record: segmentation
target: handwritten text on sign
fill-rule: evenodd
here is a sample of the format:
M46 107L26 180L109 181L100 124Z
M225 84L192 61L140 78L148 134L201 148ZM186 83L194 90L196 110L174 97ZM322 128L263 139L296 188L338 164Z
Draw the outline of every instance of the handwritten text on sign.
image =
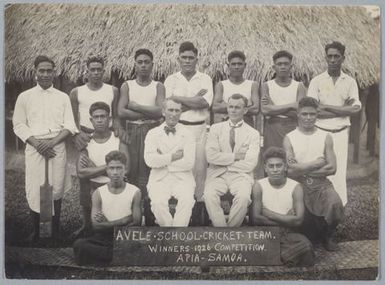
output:
M279 231L277 227L252 227L230 228L194 227L186 228L130 227L119 227L115 229L114 242L114 263L118 265L204 265L276 265L280 264L280 252Z

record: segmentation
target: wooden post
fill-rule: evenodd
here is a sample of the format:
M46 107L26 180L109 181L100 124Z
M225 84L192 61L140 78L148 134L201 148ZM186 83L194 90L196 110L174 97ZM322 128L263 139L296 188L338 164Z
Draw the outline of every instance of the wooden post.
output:
M366 108L367 124L367 148L369 151L370 156L374 156L375 154L376 131L378 122L379 120L379 93L378 84L374 84L369 88L369 92L367 100Z

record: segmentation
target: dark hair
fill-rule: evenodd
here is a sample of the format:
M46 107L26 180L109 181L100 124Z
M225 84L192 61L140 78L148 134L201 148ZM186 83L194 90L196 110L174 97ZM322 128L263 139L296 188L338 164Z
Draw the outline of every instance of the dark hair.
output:
M284 57L288 58L291 62L292 61L293 55L287 51L285 50L281 50L277 52L272 56L274 57L272 57L274 62L279 58Z
M228 56L228 62L232 61L231 60L231 59L236 58L240 58L244 61L246 60L246 56L245 56L244 52L237 50L233 50L235 51L231 51Z
M136 60L138 56L143 54L149 56L152 61L153 59L153 55L151 51L147 49L139 49L137 50L136 51L134 56L134 60Z
M98 56L92 56L88 58L87 61L86 66L89 67L90 63L97 62L97 63L101 63L104 68L104 59L102 57Z
M284 149L279 147L277 147L271 146L273 147L269 147L266 151L265 150L263 154L263 158L264 164L270 158L281 158L286 164L286 153Z
M96 102L91 105L89 109L89 113L92 117L92 115L95 110L99 110L100 109L105 110L108 114L109 116L110 112L110 106L104 102L99 102L101 101L97 102Z
M299 101L298 106L298 110L304 107L312 107L316 109L318 109L319 104L317 100L311 97L304 97Z
M325 48L325 52L327 55L328 50L331 48L337 49L340 52L343 57L345 52L345 47L341 42L337 41L333 41L333 42L326 44Z
M48 62L52 64L52 65L54 69L55 65L54 61L50 58L44 55L39 55L35 58L34 62L34 66L36 69L38 65L42 62Z
M236 99L234 100L242 99L244 102L246 108L248 105L248 99L244 96L241 94L235 93L237 94L233 94L229 97L228 102L231 99Z
M113 160L115 160L119 161L123 164L126 165L127 159L126 154L120 151L115 150L110 152L105 156L105 160L106 164L107 164Z
M184 52L187 51L192 51L197 57L198 51L197 49L192 42L187 41L182 43L181 44L179 48L179 54Z

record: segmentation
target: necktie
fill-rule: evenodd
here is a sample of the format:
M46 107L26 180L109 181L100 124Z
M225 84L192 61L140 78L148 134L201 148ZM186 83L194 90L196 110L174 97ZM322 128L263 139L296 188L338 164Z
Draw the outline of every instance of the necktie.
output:
M175 127L172 127L166 126L165 125L164 130L167 135L170 133L175 134L176 130Z
M235 142L235 128L238 128L242 126L242 124L240 124L236 126L231 126L230 124L230 140L229 138L230 144L232 151L234 150Z

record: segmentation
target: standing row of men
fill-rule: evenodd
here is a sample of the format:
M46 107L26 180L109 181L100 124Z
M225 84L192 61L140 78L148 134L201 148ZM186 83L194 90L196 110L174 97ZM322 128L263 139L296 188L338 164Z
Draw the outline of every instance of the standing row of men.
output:
M35 226L39 218L39 187L44 181L43 157L50 158L51 178L54 189L56 225L60 216L60 203L68 176L65 172L65 151L63 139L73 133L75 145L83 153L79 156L78 171L81 182L81 197L85 229L90 228L91 190L100 182L91 180L106 172L106 165L102 160L101 149L108 150L103 146L106 142L111 148L116 149L115 135L119 137L119 149L127 153L127 170L129 181L140 188L143 196L146 221L147 226L154 223L151 213L159 213L156 218L158 223L164 220L166 225L170 225L170 217L164 213L164 197L155 191L169 185L174 186L179 177L175 173L169 182L160 169L167 166L167 177L172 172L173 166L183 168L185 163L192 164L194 182L190 183L196 202L205 201L213 225L240 225L251 201L250 196L254 178L252 172L258 160L260 134L246 123L251 123L250 116L259 112L257 83L243 79L243 72L246 65L244 53L236 51L229 54L229 79L218 83L213 94L211 77L196 70L198 51L191 42L181 43L178 60L182 71L168 76L164 85L151 79L153 60L152 53L145 49L138 50L135 55L136 79L125 82L119 91L114 87L103 83L104 61L93 57L87 63L88 83L71 91L70 98L52 87L55 65L49 58L38 56L35 63L37 86L20 94L16 103L13 121L15 133L26 143L26 186L27 198ZM343 152L338 151L337 174L342 173L333 183L342 200L346 205L346 184L347 136L350 123L348 116L360 110L356 80L341 72L341 67L344 57L345 47L337 41L325 46L328 70L311 81L307 96L316 98L320 103L320 118L316 126L334 136L334 144L342 146ZM273 56L276 78L263 84L261 88L261 110L267 117L264 134L266 148L272 145L282 146L284 136L295 128L295 113L299 99L307 95L304 85L291 79L292 55L282 50ZM179 141L189 140L187 134L191 135L190 145L194 145L195 155L183 149L168 135L179 135L178 127L165 129L165 125L160 126L167 135L166 141L161 144L161 136L156 134L162 113L162 101L164 117L169 116L171 121L180 116L178 125L184 126ZM212 101L213 111L224 114L226 109L230 120L211 127L207 144L206 118ZM228 188L235 198L227 223L218 207L218 199ZM111 114L114 135L109 131L97 133L105 117L109 120ZM100 106L93 110L89 109L94 102L104 102L111 110ZM319 159L316 166L327 167L326 159ZM173 187L167 187L170 195L178 196ZM34 240L38 235L38 228L34 227ZM247 189L247 194L239 193L241 188ZM159 167L157 159L164 159ZM148 182L150 167L153 168ZM100 109L109 114L100 114ZM151 198L151 212L148 198ZM297 164L301 164L296 157Z

